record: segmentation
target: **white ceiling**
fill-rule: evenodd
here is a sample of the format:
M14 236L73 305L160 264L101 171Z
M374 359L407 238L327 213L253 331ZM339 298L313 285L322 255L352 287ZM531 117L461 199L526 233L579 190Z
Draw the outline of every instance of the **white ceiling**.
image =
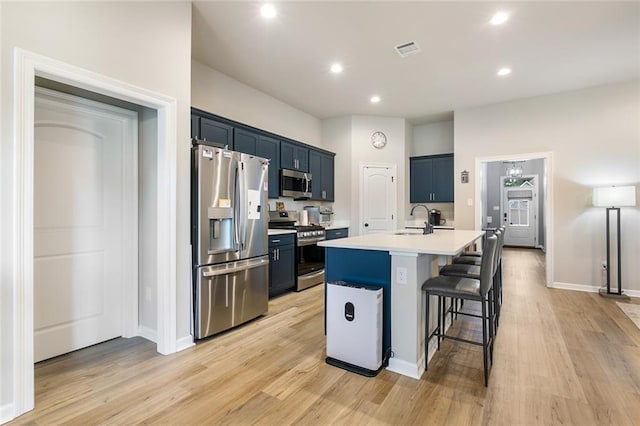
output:
M194 59L320 119L355 114L405 117L416 123L435 121L458 109L620 81L640 78L640 2L345 2L275 2L279 14L271 21L264 20L259 13L260 2L230 1L226 2L193 2L193 55ZM405 58L399 57L393 46L412 40L419 44L421 53ZM509 11L511 19L501 26L492 26L487 22L497 10ZM330 74L329 65L339 60L346 69L339 75ZM496 77L496 71L503 66L512 67L512 74L504 78ZM370 104L369 99L374 93L382 97L380 104Z

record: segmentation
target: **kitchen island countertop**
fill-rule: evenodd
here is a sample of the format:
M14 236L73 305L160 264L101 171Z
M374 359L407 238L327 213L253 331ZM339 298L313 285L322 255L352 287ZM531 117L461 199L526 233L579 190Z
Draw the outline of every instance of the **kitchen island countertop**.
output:
M461 230L436 230L431 234L422 235L420 230L402 229L391 233L363 235L334 240L319 241L318 246L326 247L371 250L394 252L454 256L471 243L485 234L481 231ZM398 235L398 233L405 233L411 235Z

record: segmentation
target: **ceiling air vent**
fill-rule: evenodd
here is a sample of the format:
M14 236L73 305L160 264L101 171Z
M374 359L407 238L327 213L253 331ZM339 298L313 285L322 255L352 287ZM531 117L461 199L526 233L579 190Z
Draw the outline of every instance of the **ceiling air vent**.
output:
M395 49L402 58L406 57L419 52L420 48L416 42L412 41L410 42L403 43L394 47L396 48Z

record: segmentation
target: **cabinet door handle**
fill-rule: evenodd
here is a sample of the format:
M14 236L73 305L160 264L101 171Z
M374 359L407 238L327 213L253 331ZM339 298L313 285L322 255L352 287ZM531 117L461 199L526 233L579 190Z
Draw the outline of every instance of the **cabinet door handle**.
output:
M278 243L281 241L279 239L276 239L272 240L272 243Z
M280 250L278 247L277 252L277 260L280 260Z
M325 199L326 199L326 192L324 189L322 192L322 198Z

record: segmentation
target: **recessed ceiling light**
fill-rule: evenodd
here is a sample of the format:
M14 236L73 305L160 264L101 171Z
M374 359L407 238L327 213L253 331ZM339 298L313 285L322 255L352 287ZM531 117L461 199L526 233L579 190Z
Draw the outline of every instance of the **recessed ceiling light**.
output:
M375 95L371 97L370 100L371 103L379 103L381 99L379 96Z
M509 19L509 15L505 12L500 11L500 12L495 13L489 22L493 25L500 25L507 21Z
M262 16L267 19L271 19L275 17L277 13L275 7L271 4L267 3L262 6L260 11Z
M338 63L333 63L335 64L332 64L330 69L332 73L337 74L342 72L343 71L343 67L342 65Z
M499 69L497 73L498 76L506 76L510 74L512 70L510 68L506 67Z

